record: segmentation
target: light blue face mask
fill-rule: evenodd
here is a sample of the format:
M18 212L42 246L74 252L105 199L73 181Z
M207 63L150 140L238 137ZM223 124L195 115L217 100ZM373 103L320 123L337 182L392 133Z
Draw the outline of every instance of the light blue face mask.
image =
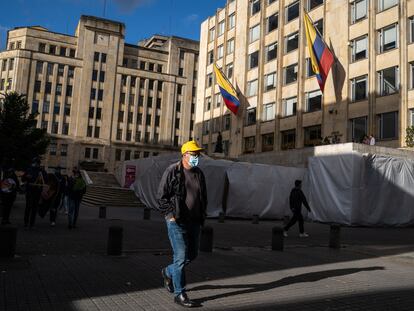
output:
M198 166L199 162L199 156L190 155L190 158L188 162L191 167L195 167Z

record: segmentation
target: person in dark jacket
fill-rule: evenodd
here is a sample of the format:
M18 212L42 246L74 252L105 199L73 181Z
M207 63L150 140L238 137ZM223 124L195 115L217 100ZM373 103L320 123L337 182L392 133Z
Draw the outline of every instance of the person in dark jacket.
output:
M0 182L1 185L0 190L2 206L2 220L1 224L6 225L11 224L9 219L11 210L16 198L18 187L19 189L19 182L13 168L8 168L4 170L3 177Z
M304 194L301 188L302 180L295 180L295 187L291 191L289 199L290 207L293 214L292 218L289 222L284 228L284 232L283 233L285 237L287 237L289 228L293 226L298 220L299 223L300 237L306 237L310 236L304 231L304 222L301 210L303 204L310 213L311 210Z
M198 253L200 230L204 223L206 215L207 199L207 194L204 174L198 166L201 149L195 141L190 141L182 145L181 151L182 155L181 161L170 166L166 170L163 175L159 186L158 195L158 210L162 213L165 218L169 238L173 251L173 263L161 270L165 288L171 293L175 293L174 302L185 307L193 307L198 305L189 299L186 293L186 289L185 266L187 265L197 257Z
M81 175L79 170L75 169L73 171L73 177L69 179L68 186L69 201L68 222L68 229L76 228L77 219L78 219L80 205L84 194L86 193L86 184L83 179Z

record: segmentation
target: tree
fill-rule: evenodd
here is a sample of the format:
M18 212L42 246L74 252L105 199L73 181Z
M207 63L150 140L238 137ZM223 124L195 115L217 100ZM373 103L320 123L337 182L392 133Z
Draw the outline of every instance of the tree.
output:
M414 126L409 126L411 127L407 127L406 132L406 143L408 147L414 147Z
M0 100L0 164L5 165L12 164L17 169L25 169L30 163L32 158L43 155L46 151L50 141L45 129L36 128L37 121L35 120L36 114L29 113L29 106L24 95L19 94L15 92L11 92L4 94L4 98Z

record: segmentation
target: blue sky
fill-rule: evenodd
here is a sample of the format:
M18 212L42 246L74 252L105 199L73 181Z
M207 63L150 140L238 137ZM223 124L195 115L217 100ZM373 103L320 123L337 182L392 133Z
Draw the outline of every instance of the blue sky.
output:
M106 18L124 22L126 26L126 41L133 44L156 33L167 35L171 34L198 40L200 32L200 23L208 17L215 14L217 8L222 7L227 0L106 0ZM16 0L12 1L0 0L1 7L11 14L5 14L5 10L1 10L0 29L0 49L4 49L7 30L19 26L41 25L52 31L70 34L74 34L80 15L86 15L103 16L105 0Z

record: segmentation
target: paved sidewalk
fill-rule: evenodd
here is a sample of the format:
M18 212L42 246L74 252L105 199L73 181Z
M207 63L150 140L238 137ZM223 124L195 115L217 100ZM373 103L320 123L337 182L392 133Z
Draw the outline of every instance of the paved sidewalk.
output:
M414 310L414 228L346 228L342 230L343 247L339 250L328 249L329 227L321 224L306 224L306 228L312 237L305 239L297 237L297 228L291 228L289 237L285 239L285 252L270 251L271 228L281 223L268 221L255 225L249 221L231 220L222 224L210 219L207 223L214 228L215 247L213 253L202 253L188 268L189 296L202 304L205 310L407 310ZM47 219L39 220L35 229L31 231L25 231L22 225L23 202L20 196L12 215L12 220L18 227L17 257L12 260L0 260L0 310L178 310L184 309L173 303L173 298L161 285L160 269L170 261L171 254L163 219L153 213L150 221L142 220L143 210L128 208L108 208L106 220L98 219L98 209L81 207L79 229L67 230L65 215L59 215L57 226L53 228L49 227ZM124 226L124 255L120 257L105 256L108 227L115 224Z

